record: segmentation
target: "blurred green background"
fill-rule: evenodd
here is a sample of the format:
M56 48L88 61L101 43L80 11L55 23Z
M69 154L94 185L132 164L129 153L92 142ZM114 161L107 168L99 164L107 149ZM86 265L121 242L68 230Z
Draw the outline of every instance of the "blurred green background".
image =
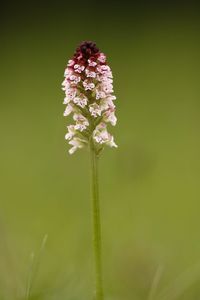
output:
M106 53L114 75L114 88L117 99L118 126L112 129L119 149L105 149L100 161L100 183L104 269L104 280L106 300L171 300L175 299L192 300L200 299L200 203L200 161L199 157L200 147L199 131L200 127L200 90L199 86L200 64L200 24L198 7L191 4L139 2L73 2L13 2L4 3L1 12L1 72L0 123L1 132L0 167L0 300L23 299L32 264L31 252L40 257L34 260L34 275L30 299L61 300L93 299L93 277L91 235L91 222L89 156L87 151L79 151L73 156L68 156L68 146L64 137L69 120L63 117L63 94L61 84L66 63L82 40L94 40L102 51ZM39 249L45 234L49 235L41 255ZM155 298L152 291L157 279L159 281Z

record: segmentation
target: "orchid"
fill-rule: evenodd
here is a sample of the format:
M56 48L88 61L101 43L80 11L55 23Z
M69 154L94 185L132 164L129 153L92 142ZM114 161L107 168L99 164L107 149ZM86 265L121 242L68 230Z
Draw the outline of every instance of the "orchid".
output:
M113 77L111 69L108 65L105 54L100 51L93 42L85 41L77 48L73 57L68 61L67 66L64 72L64 80L62 84L62 88L65 93L65 97L63 103L66 107L64 112L64 116L72 115L74 123L67 126L67 132L64 137L72 147L69 150L69 154L74 154L77 150L88 146L90 150L92 177L92 201L93 223L93 238L94 254L95 276L95 300L104 300L102 270L101 243L100 208L99 202L98 183L98 159L102 151L106 145L110 147L117 147L113 136L108 132L107 128L110 123L114 127L117 122L117 118L115 114L116 107L114 103L116 98L113 94Z
M92 142L94 150L100 154L106 144L111 147L117 147L113 137L107 130L107 126L103 126L107 123L111 123L111 125L115 126L117 121L115 114L115 106L113 102L117 99L113 94L113 78L111 70L107 63L105 54L99 51L94 42L83 42L77 49L72 59L68 61L64 74L65 79L62 84L62 88L65 93L64 104L67 106L64 112L64 116L68 116L72 113L74 116L73 118L77 124L66 127L68 128L68 132L65 136L69 142L69 144L73 146L69 151L70 155L78 149L88 145ZM96 136L97 129L99 125L104 127L104 135L109 136L109 139L114 141L111 143L102 143ZM73 126L73 137L71 133L72 126ZM77 146L75 149L72 140ZM76 117L78 114L79 118Z

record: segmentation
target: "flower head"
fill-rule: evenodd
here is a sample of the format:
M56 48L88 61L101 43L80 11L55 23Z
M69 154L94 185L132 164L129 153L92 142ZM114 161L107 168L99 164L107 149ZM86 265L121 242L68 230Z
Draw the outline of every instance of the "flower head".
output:
M88 41L83 41L76 50L72 59L68 61L64 74L65 79L62 84L62 88L65 93L64 104L67 106L64 112L64 116L69 116L72 112L75 124L67 126L68 131L65 136L66 139L72 147L69 151L70 154L74 153L77 149L82 148L91 142L97 154L102 151L105 145L112 147L117 147L111 134L107 130L107 122L114 126L116 125L117 119L115 115L115 106L113 102L116 98L113 94L113 78L111 69L107 64L105 53L100 52L95 43Z

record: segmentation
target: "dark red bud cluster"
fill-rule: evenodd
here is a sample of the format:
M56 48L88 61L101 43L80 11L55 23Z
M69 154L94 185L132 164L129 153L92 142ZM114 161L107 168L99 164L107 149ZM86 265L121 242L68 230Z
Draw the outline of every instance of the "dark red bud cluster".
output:
M74 58L83 60L87 60L91 57L96 57L98 56L100 52L95 43L91 41L83 41L76 50L75 55L74 53Z

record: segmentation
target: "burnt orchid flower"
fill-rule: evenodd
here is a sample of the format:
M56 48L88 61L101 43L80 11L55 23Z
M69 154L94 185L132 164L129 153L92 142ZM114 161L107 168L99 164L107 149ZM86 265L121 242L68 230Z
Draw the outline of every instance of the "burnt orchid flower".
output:
M82 148L92 143L96 153L99 154L103 149L105 144L111 147L117 147L111 134L107 130L107 124L109 123L114 126L116 125L117 119L115 115L115 106L114 102L116 98L113 94L113 78L111 70L106 61L106 57L104 53L100 52L95 43L87 41L80 44L75 53L72 59L69 60L64 73L65 78L62 84L65 95L64 103L66 106L64 113L64 117L73 114L74 124L67 126L68 131L65 137L73 147L68 151L72 155L78 148Z
M115 106L114 102L116 98L113 94L113 78L111 70L107 63L105 54L100 51L92 41L83 41L77 49L72 59L69 60L64 73L65 78L62 84L62 88L65 93L64 103L66 106L64 113L64 117L72 114L73 124L67 126L68 131L65 136L71 146L69 153L72 154L78 149L88 146L90 150L92 177L92 201L93 223L93 240L94 252L95 274L95 300L103 300L102 268L101 255L101 236L100 213L98 179L98 158L105 145L112 147L116 147L113 136L108 132L107 127L109 123L115 127L117 120L115 113Z

